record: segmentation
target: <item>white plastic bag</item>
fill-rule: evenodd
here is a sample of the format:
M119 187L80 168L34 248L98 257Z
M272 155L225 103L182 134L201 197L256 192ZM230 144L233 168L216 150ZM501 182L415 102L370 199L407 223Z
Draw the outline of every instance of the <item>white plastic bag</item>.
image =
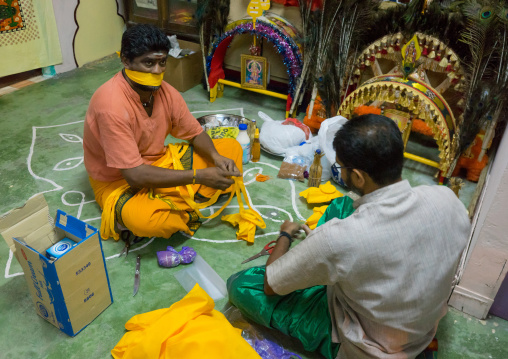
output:
M340 169L334 168L332 171L332 167L336 160L336 153L333 147L333 141L336 133L348 120L341 116L337 116L327 119L321 123L320 129L318 133L319 145L324 154L326 155L321 158L326 158L328 162L327 169L332 177L336 183L343 185L342 181L340 177ZM323 172L324 172L325 166L322 159Z
M175 58L178 58L182 50L179 45L176 35L170 35L172 36L167 36L170 42L171 46L171 47L168 54L169 55Z
M321 123L320 131L318 132L319 144L322 150L330 163L333 164L336 160L336 155L335 151L333 147L333 141L336 133L348 120L341 116L336 116L325 120Z
M306 138L304 131L295 126L287 125L282 125L282 121L275 121L265 114L258 113L259 116L265 120L261 127L260 134L260 143L263 149L270 153L280 156L284 156L287 148L299 145L300 143L305 142Z

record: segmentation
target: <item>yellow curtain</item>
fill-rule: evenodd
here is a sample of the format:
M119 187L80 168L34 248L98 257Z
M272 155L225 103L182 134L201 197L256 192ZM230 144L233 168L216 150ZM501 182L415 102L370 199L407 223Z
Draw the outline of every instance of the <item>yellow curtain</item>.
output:
M52 0L0 0L4 15L10 16L0 21L0 51L2 55L2 66L0 66L0 77L62 63L62 58L53 7Z

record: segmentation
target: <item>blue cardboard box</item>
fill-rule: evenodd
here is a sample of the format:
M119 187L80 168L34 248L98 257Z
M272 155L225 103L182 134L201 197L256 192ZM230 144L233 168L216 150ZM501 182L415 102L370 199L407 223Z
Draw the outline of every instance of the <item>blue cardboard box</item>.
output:
M22 266L37 314L70 336L74 336L82 330L113 302L111 290L100 237L97 229L78 219L58 209L54 223L49 213L47 203L41 194L31 199L22 207L11 211L0 219L0 232ZM46 250L66 236L77 244L62 256L56 259L46 258Z

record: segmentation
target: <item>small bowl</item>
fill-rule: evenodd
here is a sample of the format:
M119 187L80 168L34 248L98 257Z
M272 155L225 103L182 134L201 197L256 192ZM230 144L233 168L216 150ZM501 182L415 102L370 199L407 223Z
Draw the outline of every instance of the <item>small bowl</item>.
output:
M242 116L229 114L209 114L196 118L201 125L204 131L206 131L209 129L217 127L238 127L240 123L249 125L247 131L248 133L252 144L254 138L255 130L256 126L254 122Z

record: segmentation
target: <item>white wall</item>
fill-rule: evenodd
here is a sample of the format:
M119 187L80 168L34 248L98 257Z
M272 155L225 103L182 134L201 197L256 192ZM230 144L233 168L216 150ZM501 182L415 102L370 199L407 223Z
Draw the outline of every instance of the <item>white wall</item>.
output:
M468 255L468 259L460 282L455 288L449 302L450 305L464 312L479 318L485 318L502 283L508 271L508 215L508 131L505 132L486 182L483 200L481 202L477 220L474 224L471 249Z
M117 7L119 14L124 15L124 9L122 0L89 0L80 0L78 10L78 0L52 0L56 20L63 60L63 63L55 66L56 73L62 73L76 68L76 59L80 67L87 62L92 61L113 53L121 47L118 38L121 33L123 25L123 21L117 14ZM94 38L94 34L90 34L95 27L105 29L112 34L104 34L103 41L96 46L92 46L88 40L92 38L95 41L101 41L101 36ZM77 9L80 34L76 34L77 27L75 15ZM102 2L102 6L94 6L97 4ZM101 22L108 26L100 26ZM106 43L113 40L114 38L114 43ZM78 40L76 44L75 35Z
M77 27L74 17L74 12L78 2L78 0L52 0L57 26L63 60L63 64L55 65L55 69L57 73L62 73L76 68L76 64L74 58L73 40Z

